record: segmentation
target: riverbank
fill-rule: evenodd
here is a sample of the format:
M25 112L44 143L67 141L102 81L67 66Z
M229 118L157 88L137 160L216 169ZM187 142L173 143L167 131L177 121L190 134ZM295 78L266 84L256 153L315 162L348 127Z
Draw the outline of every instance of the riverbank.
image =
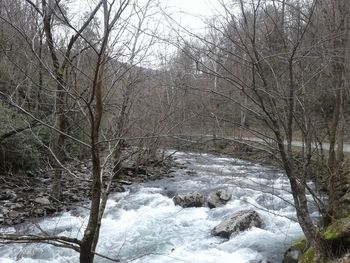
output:
M242 143L235 141L219 139L218 140L200 141L192 143L186 145L182 145L178 149L182 151L204 152L213 154L218 155L225 155L230 157L244 160L251 161L264 165L270 165L276 167L281 167L280 163L278 160L278 153L270 153L262 148L261 146L254 147L246 143Z
M29 222L36 223L40 218L53 215L62 212L85 206L90 197L90 184L89 180L91 173L91 163L88 159L83 162L72 162L65 165L70 172L70 174L67 170L63 171L62 180L62 193L61 200L57 200L51 195L52 191L51 187L55 171L52 169L44 169L31 172L25 172L14 174L0 175L0 181L2 186L0 190L0 227L4 227L11 226L25 222ZM168 175L171 168L175 166L174 162L170 157L154 165L150 164L141 167L136 171L135 167L129 163L123 167L121 175L113 181L111 193L123 192L125 190L124 186L130 184L156 180Z
M132 194L117 198L119 207L115 209L119 217L120 213L128 213L126 207L131 206L134 214L134 202L140 202L140 206L147 206L146 211L158 211L159 200L166 203L167 209L173 209L172 201L163 198L174 196L167 194L185 190L190 191L196 190L207 192L220 186L224 188L229 187L236 196L232 203L215 213L213 221L218 222L217 216L222 213L227 216L229 211L239 210L243 207L250 208L258 208L263 214L265 222L270 226L259 229L250 237L254 239L263 233L270 235L275 235L275 227L274 222L282 219L277 217L271 221L271 217L282 210L284 214L278 216L287 219L293 218L293 210L278 198L290 200L289 192L276 193L277 189L289 190L287 178L283 178L280 170L273 169L278 165L272 162L273 158L260 151L243 146L232 145L221 149L196 149L204 154L179 153L177 163L172 159L168 159L160 165L152 165L140 167L137 172L132 165L124 166L123 175L113 183L113 193L124 192L124 185L131 185L128 190L133 189ZM89 197L88 182L76 178L65 174L63 192L65 203L58 202L48 195L50 182L52 176L51 171L42 171L36 175L29 173L19 178L15 176L12 182L6 182L9 187L13 184L20 186L15 193L8 192L8 197L21 201L12 203L20 203L20 207L15 205L8 213L19 213L9 225L14 225L30 219L34 223L43 216L53 215L57 212L68 211L85 205ZM88 178L91 167L86 163L80 163L69 170L74 171L75 176ZM291 233L287 230L284 238L292 241L298 232ZM123 204L119 204L120 198L131 198L132 202L127 201ZM283 249L287 250L288 242L283 243L283 247L279 247L279 254ZM36 186L32 191L24 187L30 183ZM142 198L134 200L135 192L139 192ZM282 220L280 224L284 226L292 222ZM210 217L212 213L198 209L201 213L205 212ZM215 155L203 153L204 151L215 153ZM12 202L5 202L8 208ZM239 159L249 160L250 162L239 161ZM146 201L152 196L152 202ZM229 155L235 159L225 158ZM29 214L22 215L23 210ZM47 216L46 221L53 219ZM112 198L112 203L117 201ZM259 165L255 163L260 163L266 165ZM171 174L174 170L177 174ZM221 220L225 217L221 215ZM30 193L23 196L26 192Z
M252 142L250 143L246 143L229 140L225 140L219 139L220 140L201 141L179 148L179 150L186 151L205 152L217 155L222 155L243 160L249 161L267 166L271 166L277 169L285 170L281 161L279 153L275 150L274 152L260 144ZM309 179L315 183L317 190L324 191L326 190L324 186L325 180L329 174L328 166L324 165L324 160L316 158L322 158L318 156L312 159L309 168ZM293 152L295 160L302 160L303 157L300 151L295 150ZM302 165L302 162L296 162L296 165Z
M89 180L92 168L89 160L78 162L76 161L65 164L67 170L62 170L62 191L61 200L57 200L51 195L52 191L51 185L53 181L55 170L48 168L35 171L21 172L13 174L0 174L0 180L2 187L0 190L0 227L4 227L13 226L25 222L30 222L35 223L41 218L77 208L78 207L85 207L90 197L90 185ZM125 192L125 185L130 185L134 183L139 183L156 180L168 175L170 170L178 165L170 156L155 165L153 164L145 165L136 170L134 165L129 162L123 167L123 171L118 179L113 180L111 193ZM263 164L276 166L277 164L270 161L274 158L266 158L266 154L260 151L252 150L247 146L243 148L232 147L219 148L212 148L202 149L197 147L193 147L186 149L195 152L203 151L218 155L224 155L244 160L248 160Z

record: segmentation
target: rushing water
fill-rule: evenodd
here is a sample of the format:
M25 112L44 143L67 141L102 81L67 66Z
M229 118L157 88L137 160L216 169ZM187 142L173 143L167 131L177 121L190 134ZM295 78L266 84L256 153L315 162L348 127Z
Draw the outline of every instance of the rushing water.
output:
M172 177L132 186L125 192L112 195L108 203L103 221L98 249L100 253L110 257L122 259L122 262L151 263L176 263L187 262L210 263L232 263L249 262L255 260L265 262L281 262L284 252L292 242L302 236L301 229L295 221L295 211L291 204L292 200L287 180L280 171L249 162L207 154L185 153L175 153L177 162L184 165L183 169L178 169L172 173ZM9 245L0 247L0 262L78 262L78 254L70 250L42 244L36 245ZM246 209L255 209L262 217L264 224L262 228L253 228L232 237L228 240L211 236L210 231L226 217L235 212ZM174 205L171 197L176 193L196 191L206 194L218 188L223 188L232 192L232 200L223 207L212 209L206 207L185 209ZM42 220L39 224L42 229L49 233L81 238L87 218L87 211L81 210L68 212L56 217ZM23 225L30 233L40 233L39 228ZM111 262L97 257L95 262ZM2 231L16 231L13 229L3 229Z

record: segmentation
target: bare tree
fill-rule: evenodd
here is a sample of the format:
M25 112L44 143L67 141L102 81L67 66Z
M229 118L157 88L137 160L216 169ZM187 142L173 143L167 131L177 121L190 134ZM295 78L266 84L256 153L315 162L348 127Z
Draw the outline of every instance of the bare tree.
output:
M65 140L70 139L90 149L92 164L92 174L89 180L91 187L91 205L87 224L82 240L68 238L61 236L55 237L47 236L1 235L2 243L41 242L73 249L80 253L80 262L93 262L99 237L101 222L111 185L113 176L105 173L105 166L112 153L107 154L106 160L102 161L101 150L103 144L101 130L105 129L103 121L105 111L104 106L106 102L104 95L109 89L107 85L111 84L111 88L115 82L111 82L108 73L114 74L114 71L109 71L109 65L113 64L112 57L119 39L123 36L128 37L124 33L129 29L131 18L135 13L137 4L129 0L123 0L118 3L114 2L110 3L106 0L99 1L84 23L80 28L76 28L63 11L60 1L42 1L40 6L30 0L25 1L38 12L42 18L42 24L45 32L46 40L53 66L52 71L40 60L40 56L36 56L54 79L57 86L57 106L58 126L50 124L45 120L35 116L16 102L7 93L2 92L8 103L41 124L51 129L58 134L58 146L61 147ZM67 97L73 98L73 104L80 112L90 126L88 143L82 141L69 134L65 127L67 106L65 102ZM63 52L57 48L57 44L54 40L53 21L54 17L58 19L74 33ZM83 35L84 31L98 14L102 15L102 32L96 31L97 41L92 43ZM66 73L69 67L76 71L83 85L78 87L69 85L69 79ZM76 62L78 56L83 52L89 49L89 68ZM54 148L50 150L60 167L64 166L61 153ZM74 44L85 43L81 50L75 49L73 55ZM127 66L126 73L132 67L132 63ZM116 148L117 144L112 140L113 144L112 149ZM14 27L11 21L5 21ZM119 32L114 31L117 26ZM134 49L132 56L136 54ZM120 44L121 48L126 47Z
M320 257L332 257L335 252L330 243L322 237L322 232L315 224L308 207L309 201L305 195L311 193L323 219L334 216L327 207L334 205L332 201L339 197L332 198L328 204L322 201L320 194L311 189L307 183L311 178L311 164L318 156L313 139L319 137L319 132L315 126L319 118L314 115L311 102L314 91L314 85L318 85L325 67L329 69L328 65L315 67L316 62L325 59L317 53L322 47L324 39L317 38L314 32L317 20L322 19L319 12L325 7L319 1L243 1L221 1L222 13L217 23L208 22L209 31L216 31L221 39L220 44L211 38L188 31L189 36L202 42L202 55L195 56L195 51L187 53L195 62L200 72L223 80L234 90L243 95L246 99L242 101L238 96L223 89L223 85L218 89L214 84L201 88L202 92L210 93L225 99L227 103L233 103L244 109L257 127L245 127L250 133L259 136L265 143L265 148L269 153L277 152L276 157L284 169L289 180L299 223L307 239ZM330 133L330 148L328 166L335 165L335 146L342 105L342 96L344 81L344 53L348 29L344 29L348 22L348 6L342 1L337 2L329 1L333 8L325 8L340 21L333 23L334 27L331 31L336 32L330 40L335 46L328 52L335 52L335 58L332 63L335 93L335 101ZM293 142L297 132L304 143L303 158L298 158L293 149ZM327 178L332 186L336 181L332 175ZM332 197L336 190L329 187L328 192ZM216 51L221 57L213 56L213 46ZM341 150L342 138L339 142L340 147L338 156L342 156ZM321 227L326 228L330 221L322 220L327 223ZM197 46L192 46L192 50L197 50ZM218 67L211 67L214 62ZM270 132L263 132L267 128ZM340 16L334 13L341 12Z

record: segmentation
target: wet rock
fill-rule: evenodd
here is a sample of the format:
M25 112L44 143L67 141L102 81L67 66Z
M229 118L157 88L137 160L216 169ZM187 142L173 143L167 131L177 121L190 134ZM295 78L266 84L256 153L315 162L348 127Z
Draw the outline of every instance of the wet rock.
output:
M43 197L39 197L35 199L34 202L37 203L41 205L49 205L52 203L47 199L49 198Z
M19 217L21 216L16 217L16 218L12 220L12 224L19 224L24 222L25 220L23 216Z
M10 207L11 210L22 210L24 208L24 204L20 203L14 203L16 204L12 204Z
M215 208L226 204L232 198L232 194L228 193L229 192L223 189L220 189L216 191L210 193L207 199L207 203L209 208Z
M284 258L282 262L283 263L298 263L300 259L301 254L300 251L299 251L295 249L291 249L289 250L285 253Z
M45 206L42 208L46 211L45 212L49 213L53 213L57 211L57 209L51 206Z
M14 225L14 222L10 219L7 218L5 219L3 224L9 226L10 226Z
M8 214L9 217L12 218L16 218L20 215L19 212L15 211L10 211Z
M5 215L0 213L0 225L4 223L5 221Z
M185 208L194 207L202 207L204 204L204 196L201 194L197 192L193 192L191 193L182 194L178 194L173 198L175 205L181 206Z
M127 185L131 185L133 183L131 181L121 180L117 181L121 184Z
M306 250L307 248L307 243L305 239L303 239L293 243L291 247L285 252L284 257L282 263L297 263L300 261L301 257Z
M8 200L15 201L17 199L17 195L14 191L9 189L6 189L0 192L0 200Z
M112 185L111 187L111 191L114 192L125 192L126 190L126 188L120 185Z
M158 174L149 174L149 178L148 179L152 181L154 181L160 179L160 175Z
M34 189L33 189L29 187L25 187L21 190L24 192L34 192Z
M230 238L231 235L239 232L244 231L252 227L261 227L262 225L262 221L258 213L252 210L244 210L246 211L241 211L234 214L230 217L225 220L213 229L211 233L215 236L219 236L225 238Z
M171 190L165 189L164 191L164 195L170 198L172 198L176 195L176 191L175 190Z
M0 206L0 209L1 213L7 214L9 211L9 209L4 206Z
M16 259L17 261L21 261L26 258L35 259L41 259L41 258L43 254L43 250L41 248L31 247L29 248L25 248L17 255Z
M79 195L73 194L70 196L71 200L75 201L79 201L81 199L77 196Z
M191 176L193 176L197 174L197 172L193 170L190 170L186 171L187 174Z
M34 209L33 213L37 216L41 216L46 214L44 209L39 208L35 208L37 209Z

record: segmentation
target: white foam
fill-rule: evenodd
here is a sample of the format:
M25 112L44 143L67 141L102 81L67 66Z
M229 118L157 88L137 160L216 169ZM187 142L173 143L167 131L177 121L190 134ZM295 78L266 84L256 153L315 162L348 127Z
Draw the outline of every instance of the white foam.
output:
M226 263L244 263L253 260L268 260L272 262L280 262L285 248L294 240L302 236L300 226L290 218L295 218L295 212L292 206L268 192L273 192L292 202L292 196L284 189L288 190L288 180L280 173L261 166L238 160L206 154L195 154L175 153L179 163L186 163L189 170L197 171L197 176L189 175L183 170L174 172L176 178L170 178L155 182L145 183L140 186L131 186L130 191L111 195L106 207L106 212L102 222L100 238L97 251L110 257L120 258L124 261L133 260L139 263L163 263L192 262L211 263L215 262ZM79 256L75 252L65 249L56 248L46 245L11 245L0 249L0 262L15 262L16 258L24 251L29 256L22 256L21 262L32 263L36 262L49 263L78 262ZM161 194L165 188L179 192L183 192L196 190L203 192L222 187L233 193L233 200L229 201L225 206L210 210L209 208L183 208L174 205L172 199ZM263 229L255 228L233 236L228 241L211 235L211 230L225 218L238 211L247 209L256 209L264 221ZM87 219L87 211L81 209L78 213L69 212L53 218L47 218L40 222L40 226L48 232L77 238L81 238ZM105 262L100 258L96 257L96 262ZM267 193L259 191L264 186Z

